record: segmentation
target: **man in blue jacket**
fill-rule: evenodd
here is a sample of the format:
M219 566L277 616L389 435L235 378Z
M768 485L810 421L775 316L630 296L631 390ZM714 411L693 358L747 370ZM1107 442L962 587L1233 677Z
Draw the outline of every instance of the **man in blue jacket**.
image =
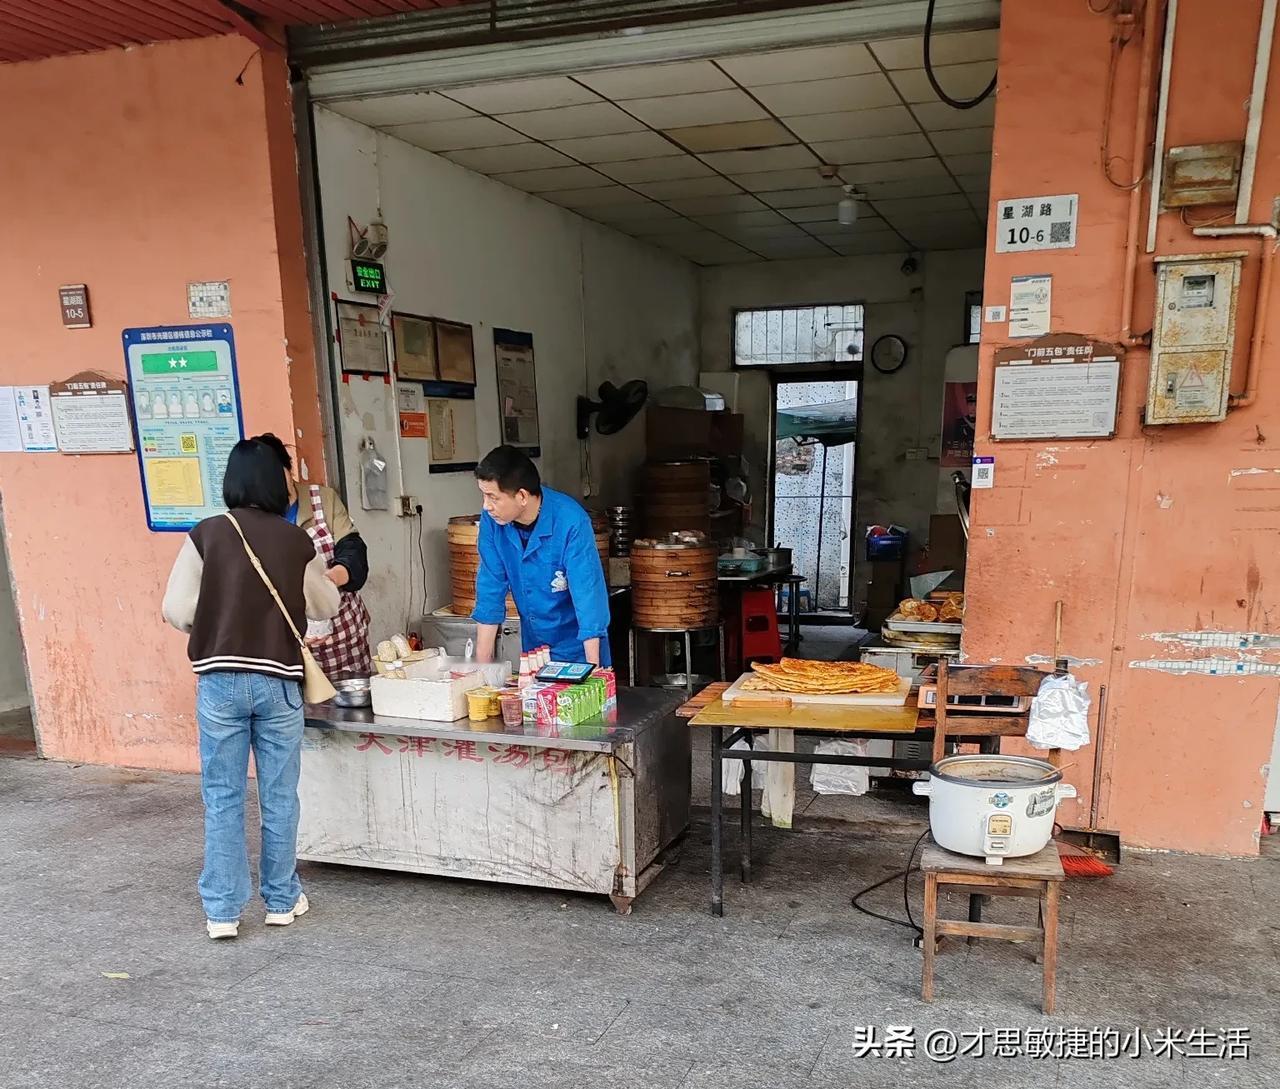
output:
M520 616L523 649L550 645L553 660L610 665L608 630L610 617L607 587L589 515L573 497L542 486L538 470L530 458L512 446L495 447L479 464L474 473L484 499L479 532L479 567L476 586L476 604L472 617L478 624L477 655L481 662L493 661L497 635L506 614L506 594L511 592Z

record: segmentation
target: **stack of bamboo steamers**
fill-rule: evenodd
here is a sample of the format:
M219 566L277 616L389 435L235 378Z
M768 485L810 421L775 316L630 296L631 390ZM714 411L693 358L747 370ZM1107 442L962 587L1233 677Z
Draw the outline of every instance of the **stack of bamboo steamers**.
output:
M476 596L476 577L479 566L478 546L479 528L479 515L466 515L450 518L447 527L447 541L450 561L451 609L458 616L469 616L474 611ZM592 514L595 541L603 566L607 570L609 546L609 532L604 515ZM514 619L519 616L513 597L507 596L507 616Z

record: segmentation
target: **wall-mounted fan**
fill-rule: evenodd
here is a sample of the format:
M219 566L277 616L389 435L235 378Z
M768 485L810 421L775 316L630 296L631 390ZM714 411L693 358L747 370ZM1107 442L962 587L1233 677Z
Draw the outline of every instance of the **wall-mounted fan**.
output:
M642 380L631 380L618 387L609 382L603 382L598 389L598 402L583 396L577 397L577 434L579 439L586 439L589 435L592 414L596 415L596 432L602 435L610 435L619 432L635 417L646 402L648 391L647 383Z

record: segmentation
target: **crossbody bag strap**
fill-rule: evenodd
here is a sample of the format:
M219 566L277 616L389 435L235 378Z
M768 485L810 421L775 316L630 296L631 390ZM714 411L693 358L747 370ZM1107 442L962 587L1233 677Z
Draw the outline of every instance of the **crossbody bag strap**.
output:
M229 512L225 515L235 528L242 541L244 549L252 564L270 593L287 623L291 632L300 645L305 647L305 642L274 585L255 552L249 544L242 528L234 516Z

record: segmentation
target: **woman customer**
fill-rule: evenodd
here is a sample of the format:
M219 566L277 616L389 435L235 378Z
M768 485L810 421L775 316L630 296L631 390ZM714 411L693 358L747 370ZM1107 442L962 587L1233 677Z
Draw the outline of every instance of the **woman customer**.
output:
M320 666L332 681L354 677L368 677L373 671L369 645L370 616L359 592L368 578L367 548L341 499L332 488L314 483L301 487L293 474L293 460L285 444L275 434L265 433L255 437L274 451L283 470L289 501L286 518L307 532L325 565L329 579L341 590L342 608L332 625L313 625L308 635L308 643Z
M173 565L162 609L167 622L189 635L188 654L197 677L197 712L205 820L205 862L198 886L211 939L235 938L240 916L252 893L244 824L249 752L254 754L261 819L260 890L267 907L266 924L284 926L309 909L296 870L296 840L299 806L297 790L304 720L301 682L304 674L301 646L248 554L246 544L256 554L299 632L308 620L335 617L340 607L340 596L306 534L283 518L290 502L274 448L257 440L241 440L230 453L223 484L223 499L229 514L207 518L192 530Z

